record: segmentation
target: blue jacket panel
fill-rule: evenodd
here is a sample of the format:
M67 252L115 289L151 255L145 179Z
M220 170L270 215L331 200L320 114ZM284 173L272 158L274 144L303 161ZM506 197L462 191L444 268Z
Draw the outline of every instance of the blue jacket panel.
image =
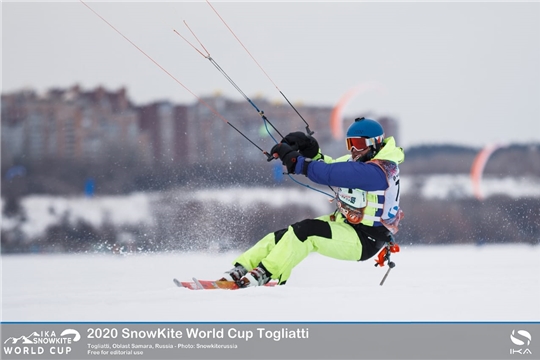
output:
M339 162L328 164L321 161L314 161L309 165L307 177L312 181L319 184L354 189L361 189L367 191L386 190L388 187L387 179L383 170L377 165L373 163L350 162ZM301 174L305 157L299 156L297 162L295 169L295 174Z

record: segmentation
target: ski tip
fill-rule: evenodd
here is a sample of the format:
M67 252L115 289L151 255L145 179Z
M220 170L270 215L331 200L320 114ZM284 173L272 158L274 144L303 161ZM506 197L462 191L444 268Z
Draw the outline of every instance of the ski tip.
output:
M181 281L177 279L173 279L173 283L177 286L180 287L187 287L185 283L185 281Z
M191 290L197 290L199 289L198 285L194 282L186 281L179 281L178 279L174 278L173 281L177 287L183 288Z
M205 289L204 288L203 286L197 278L193 277L192 279L195 284L196 284L197 288L201 289Z

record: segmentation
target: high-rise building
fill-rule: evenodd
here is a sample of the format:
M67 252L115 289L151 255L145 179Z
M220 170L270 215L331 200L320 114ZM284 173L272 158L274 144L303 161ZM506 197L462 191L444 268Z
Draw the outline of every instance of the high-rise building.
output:
M78 160L96 160L103 156L143 154L145 140L138 127L138 114L128 100L125 88L115 92L109 92L101 87L84 93L77 85L69 89L52 89L43 94L38 94L33 91L24 91L2 95L2 144L3 160L23 159L37 161L47 158L57 158Z
M167 101L162 101L146 105L138 108L138 119L139 127L142 133L146 134L149 140L149 148L152 162L164 165L169 164L177 164L187 162L188 152L187 139L188 135L187 128L187 106L179 105L174 105Z

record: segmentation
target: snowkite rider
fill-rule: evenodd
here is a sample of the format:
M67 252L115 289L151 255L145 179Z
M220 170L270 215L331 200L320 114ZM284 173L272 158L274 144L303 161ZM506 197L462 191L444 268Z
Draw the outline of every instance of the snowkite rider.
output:
M377 121L358 117L347 130L346 143L350 154L336 159L321 154L318 143L315 138L300 132L293 132L284 137L281 143L275 145L270 153L279 158L290 174L303 174L315 183L338 188L336 194L337 210L332 214L300 221L287 227L268 234L233 261L234 268L226 272L222 280L235 281L239 287L258 286L264 285L272 279L277 279L279 284L285 284L294 268L313 251L338 260L363 261L369 259L379 252L384 246L392 241L403 213L399 207L400 189L399 164L404 161L404 150L396 145L393 137L385 138L383 128Z

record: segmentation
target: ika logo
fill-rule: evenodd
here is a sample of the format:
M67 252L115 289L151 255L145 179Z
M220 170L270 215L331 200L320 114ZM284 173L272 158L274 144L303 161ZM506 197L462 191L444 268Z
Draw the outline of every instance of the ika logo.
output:
M510 335L510 339L514 345L521 346L529 346L531 342L532 338L531 334L525 330L512 330ZM516 349L510 348L510 355L533 355L529 348L522 348Z
M45 331L33 332L28 335L23 335L19 337L9 337L4 341L3 352L8 355L37 355L44 354L47 347L48 352L53 355L68 355L71 351L71 347L69 345L80 340L81 338L80 333L74 329L65 329L58 337L54 331Z

